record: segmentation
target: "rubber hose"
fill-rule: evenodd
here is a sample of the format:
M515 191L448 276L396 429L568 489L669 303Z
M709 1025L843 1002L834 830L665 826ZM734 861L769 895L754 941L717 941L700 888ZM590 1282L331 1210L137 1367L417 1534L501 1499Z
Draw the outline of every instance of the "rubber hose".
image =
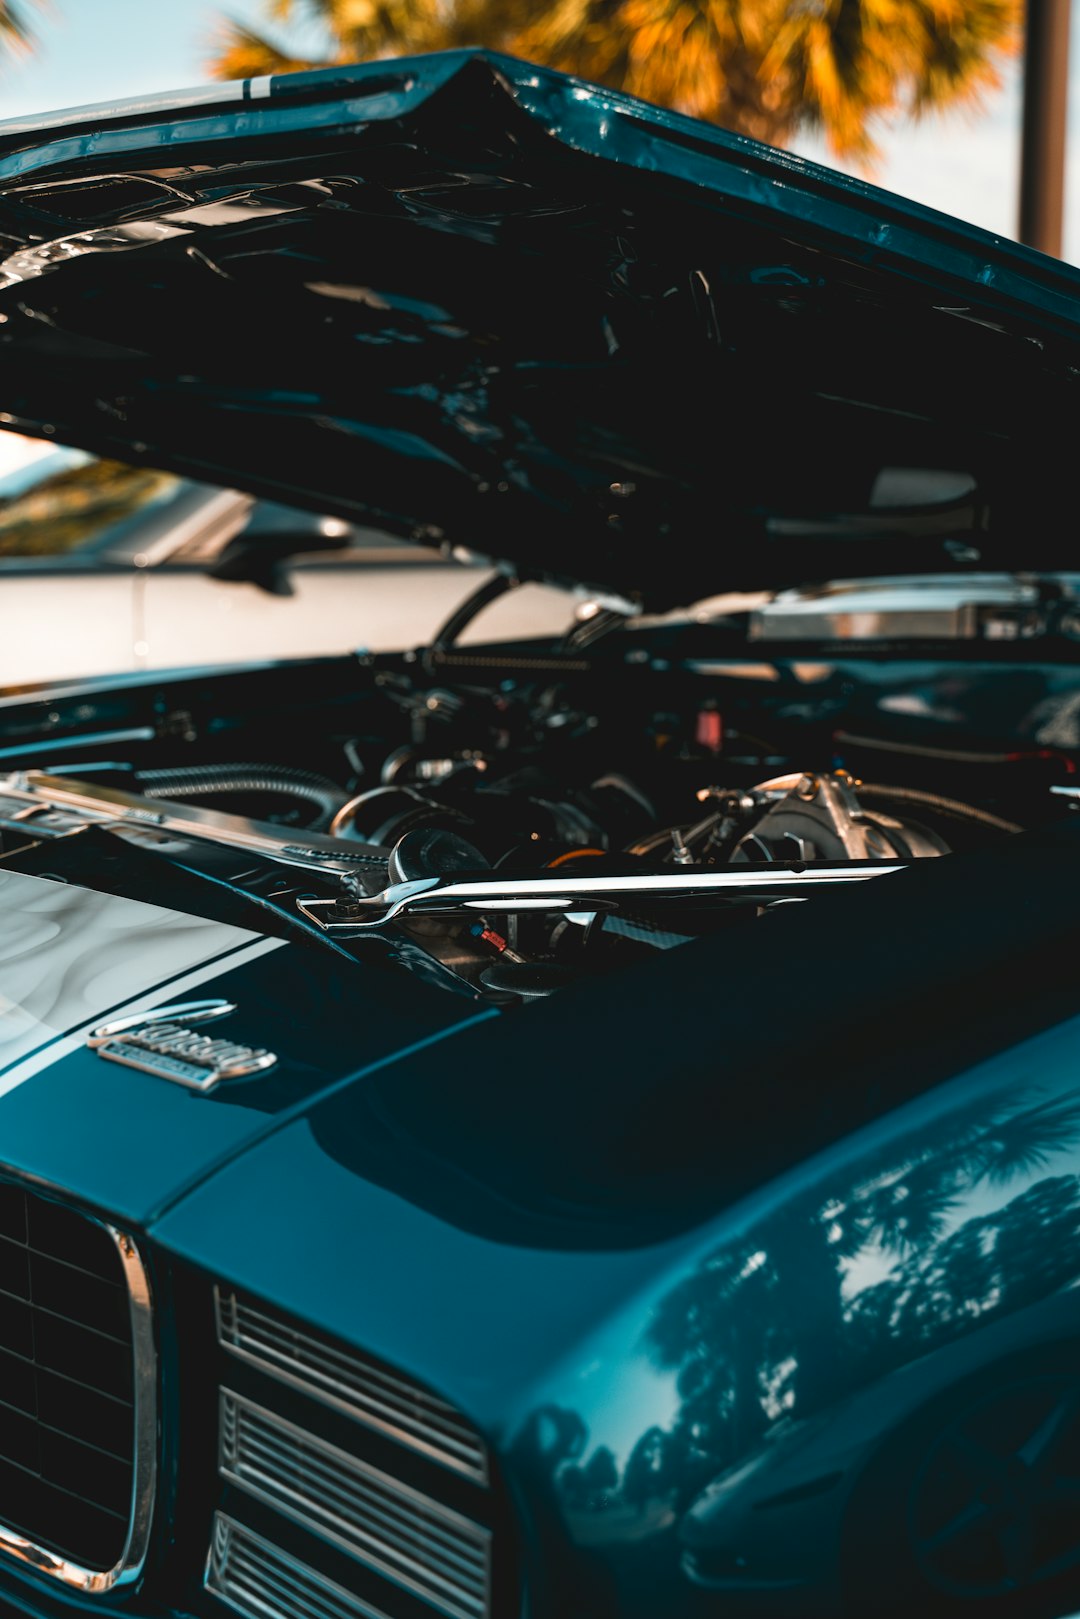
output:
M140 771L136 777L139 787L149 796L166 800L200 799L221 794L252 793L277 794L303 801L313 808L314 813L304 824L310 830L324 830L347 800L347 795L330 778L283 766L239 763Z
M1002 833L1014 834L1024 830L1020 825L965 803L915 788L863 783L856 788L856 795L860 800L885 802L889 801L921 807L946 817L979 824Z

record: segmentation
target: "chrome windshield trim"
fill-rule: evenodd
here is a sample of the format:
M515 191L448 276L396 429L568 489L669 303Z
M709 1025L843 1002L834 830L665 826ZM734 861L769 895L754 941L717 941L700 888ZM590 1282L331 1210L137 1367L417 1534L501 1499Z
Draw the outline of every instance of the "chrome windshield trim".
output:
M906 861L813 864L735 865L716 870L679 868L663 873L593 876L553 874L534 878L508 878L493 874L464 879L429 877L392 885L379 893L347 900L297 899L301 912L328 932L343 935L375 930L408 917L465 911L513 913L531 909L557 911L606 911L641 903L691 904L712 900L773 904L808 898L811 891L859 882L907 869Z
M134 1428L131 1508L125 1545L117 1563L107 1571L89 1569L42 1546L0 1523L0 1557L10 1557L82 1594L100 1595L132 1584L142 1573L148 1551L156 1488L158 1428L157 1417L157 1363L149 1280L143 1260L132 1237L105 1222L82 1215L108 1233L120 1258L128 1290L133 1362Z
M92 118L97 125L116 118L129 118L142 115L159 116L170 111L245 100L252 94L250 87L260 81L246 79L123 98L110 102L85 104L50 110L43 113L19 116L0 121L0 141L14 136L35 135Z

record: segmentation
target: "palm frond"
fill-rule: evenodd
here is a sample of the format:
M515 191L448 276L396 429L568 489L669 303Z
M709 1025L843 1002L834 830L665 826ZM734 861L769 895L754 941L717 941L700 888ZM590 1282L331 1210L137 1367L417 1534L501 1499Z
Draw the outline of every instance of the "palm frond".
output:
M801 127L818 127L835 153L870 163L874 154L873 131L893 120L958 105L974 106L999 83L1001 66L1021 38L1023 0L264 0L270 18L288 22L301 12L325 30L336 62L475 44L504 50L781 145ZM219 76L287 70L301 64L253 30L232 22L213 68Z
M39 7L40 0L0 0L0 44L18 51L28 50L34 45L35 37L31 13Z
M229 19L221 23L208 69L213 77L228 80L287 73L331 65L326 62L308 61L291 56L272 41L238 21Z

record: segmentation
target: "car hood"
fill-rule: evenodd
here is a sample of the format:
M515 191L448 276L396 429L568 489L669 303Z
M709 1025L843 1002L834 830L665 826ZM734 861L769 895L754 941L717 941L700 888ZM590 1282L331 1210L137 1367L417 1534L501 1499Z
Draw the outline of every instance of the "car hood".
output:
M142 1228L207 1175L306 1108L316 1097L470 1025L478 1015L471 1004L402 974L357 970L356 964L293 940L58 878L0 868L0 1166L57 1189L124 1224ZM269 1051L277 1059L269 1070L201 1093L156 1070L104 1059L87 1038L97 1026L208 1000L231 1006L213 1030L232 1043ZM105 884L132 857L118 845L116 854L103 850Z
M571 581L658 609L731 588L768 588L842 575L1075 566L1072 524L1065 521L1080 362L1080 275L1069 267L782 152L511 59L469 52L221 85L195 93L0 125L0 410L4 424L365 522L405 536L498 557L528 576Z

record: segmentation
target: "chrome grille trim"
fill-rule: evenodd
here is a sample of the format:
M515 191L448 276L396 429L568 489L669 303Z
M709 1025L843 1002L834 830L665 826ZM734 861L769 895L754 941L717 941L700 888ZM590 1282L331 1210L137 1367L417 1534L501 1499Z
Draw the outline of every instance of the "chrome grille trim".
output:
M324 1339L239 1297L235 1292L219 1286L214 1289L219 1340L226 1349L278 1379L483 1485L489 1482L488 1453L482 1439L455 1408L402 1375L385 1371L355 1351L339 1349Z
M221 1476L364 1564L417 1594L452 1619L489 1619L491 1604L491 1532L431 1498L229 1390L221 1390L219 1460Z
M149 1279L134 1238L104 1222L61 1203L65 1213L105 1232L115 1248L126 1291L132 1361L132 1439L130 1507L123 1547L117 1560L109 1570L93 1569L38 1544L18 1530L0 1523L0 1554L14 1559L82 1594L101 1594L130 1584L140 1577L147 1555L156 1486L157 1454L157 1367ZM70 1271L84 1274L78 1265L51 1255ZM57 1314L57 1318L80 1326L78 1319ZM27 1199L39 1198L39 1194L23 1187ZM67 1379L76 1388L88 1387L72 1377ZM126 1398L115 1403L127 1406Z
M211 1546L204 1581L207 1590L248 1619L387 1619L380 1611L362 1601L309 1566L276 1547L220 1511L215 1515Z

